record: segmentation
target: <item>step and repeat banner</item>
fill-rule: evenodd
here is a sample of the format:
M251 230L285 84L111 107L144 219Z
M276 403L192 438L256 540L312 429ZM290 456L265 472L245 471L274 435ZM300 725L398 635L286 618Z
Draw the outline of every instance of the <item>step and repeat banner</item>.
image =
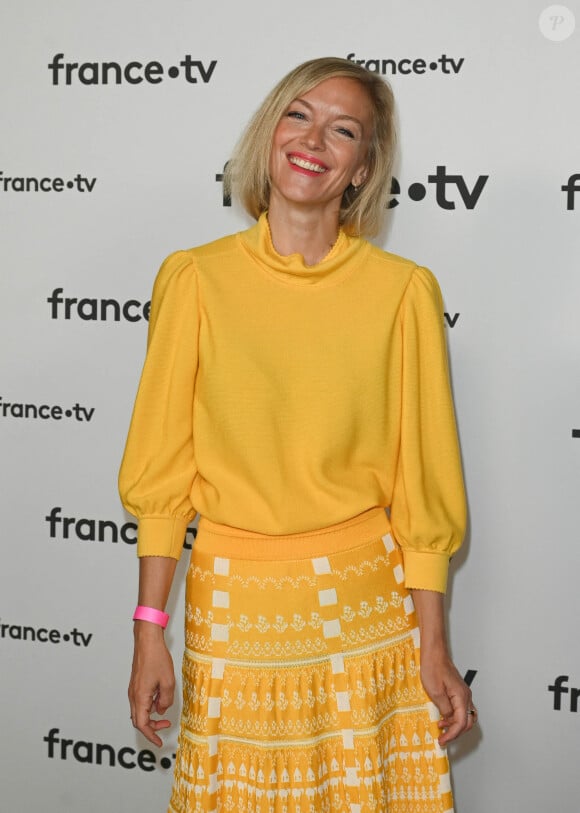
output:
M145 347L150 293L157 270L165 255L247 227L251 220L223 195L222 172L243 125L271 86L299 61L323 55L344 56L389 79L397 97L399 142L387 223L377 243L431 268L441 282L471 520L464 548L454 559L448 601L453 656L474 691L481 724L451 750L458 813L578 812L580 709L578 482L580 467L580 106L580 2L555 7L529 0L481 3L382 0L275 3L258 0L198 4L191 0L103 2L3 0L1 10L0 99L3 123L0 145L0 380L1 488L0 645L3 736L0 741L0 810L7 811L157 813L166 809L175 754L179 702L172 711L173 726L159 751L133 731L126 697L137 581L136 524L119 506L116 479ZM191 526L170 602L169 641L179 673L182 645L183 580L196 528Z

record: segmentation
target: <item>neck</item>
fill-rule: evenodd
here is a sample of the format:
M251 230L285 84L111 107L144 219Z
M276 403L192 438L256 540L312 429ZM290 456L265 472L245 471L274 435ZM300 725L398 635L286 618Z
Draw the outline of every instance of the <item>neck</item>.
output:
M275 201L271 199L268 214L268 221L274 247L280 255L285 256L297 253L302 255L307 265L314 265L321 261L329 252L336 241L339 232L338 211L321 211L319 206L311 210L305 208L293 209L276 205Z

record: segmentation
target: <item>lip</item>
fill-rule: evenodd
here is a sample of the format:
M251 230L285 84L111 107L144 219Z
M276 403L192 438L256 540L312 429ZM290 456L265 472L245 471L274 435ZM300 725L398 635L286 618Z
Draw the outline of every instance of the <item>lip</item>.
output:
M330 168L323 162L314 156L296 151L293 151L287 154L288 163L291 169L302 174L312 177L319 177L324 174ZM314 164L321 168L323 172L307 169L309 168L302 167L295 164L289 160L293 157Z

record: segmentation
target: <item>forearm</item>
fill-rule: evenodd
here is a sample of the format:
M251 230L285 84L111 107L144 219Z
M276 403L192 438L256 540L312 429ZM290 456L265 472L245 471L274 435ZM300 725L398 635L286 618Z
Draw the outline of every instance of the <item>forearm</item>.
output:
M150 607L164 611L167 602L178 560L170 557L154 556L144 556L139 559L139 581L138 604Z
M444 614L444 594L433 590L411 589L411 593L416 610L419 626L422 650L427 652L438 651L448 656L448 648Z
M144 556L139 559L139 580L138 605L145 606L164 611L168 598L178 560L170 557L152 556ZM134 629L135 635L139 640L144 636L163 636L163 628L156 624L143 620L134 622Z

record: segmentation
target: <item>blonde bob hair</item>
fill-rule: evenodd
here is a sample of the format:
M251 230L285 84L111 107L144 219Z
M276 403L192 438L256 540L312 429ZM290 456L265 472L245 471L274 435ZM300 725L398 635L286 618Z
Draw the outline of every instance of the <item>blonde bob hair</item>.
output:
M269 94L254 115L242 136L226 168L224 179L225 194L234 194L256 220L269 206L270 188L269 165L271 149L275 129L286 110L293 101L327 79L341 77L356 80L366 90L372 107L373 131L370 138L367 157L367 175L364 183L357 188L349 185L344 192L340 207L339 222L348 234L371 236L376 234L380 228L390 190L390 179L395 142L394 120L394 101L391 88L383 79L357 64L343 58L327 57L308 61L298 66L285 76Z

